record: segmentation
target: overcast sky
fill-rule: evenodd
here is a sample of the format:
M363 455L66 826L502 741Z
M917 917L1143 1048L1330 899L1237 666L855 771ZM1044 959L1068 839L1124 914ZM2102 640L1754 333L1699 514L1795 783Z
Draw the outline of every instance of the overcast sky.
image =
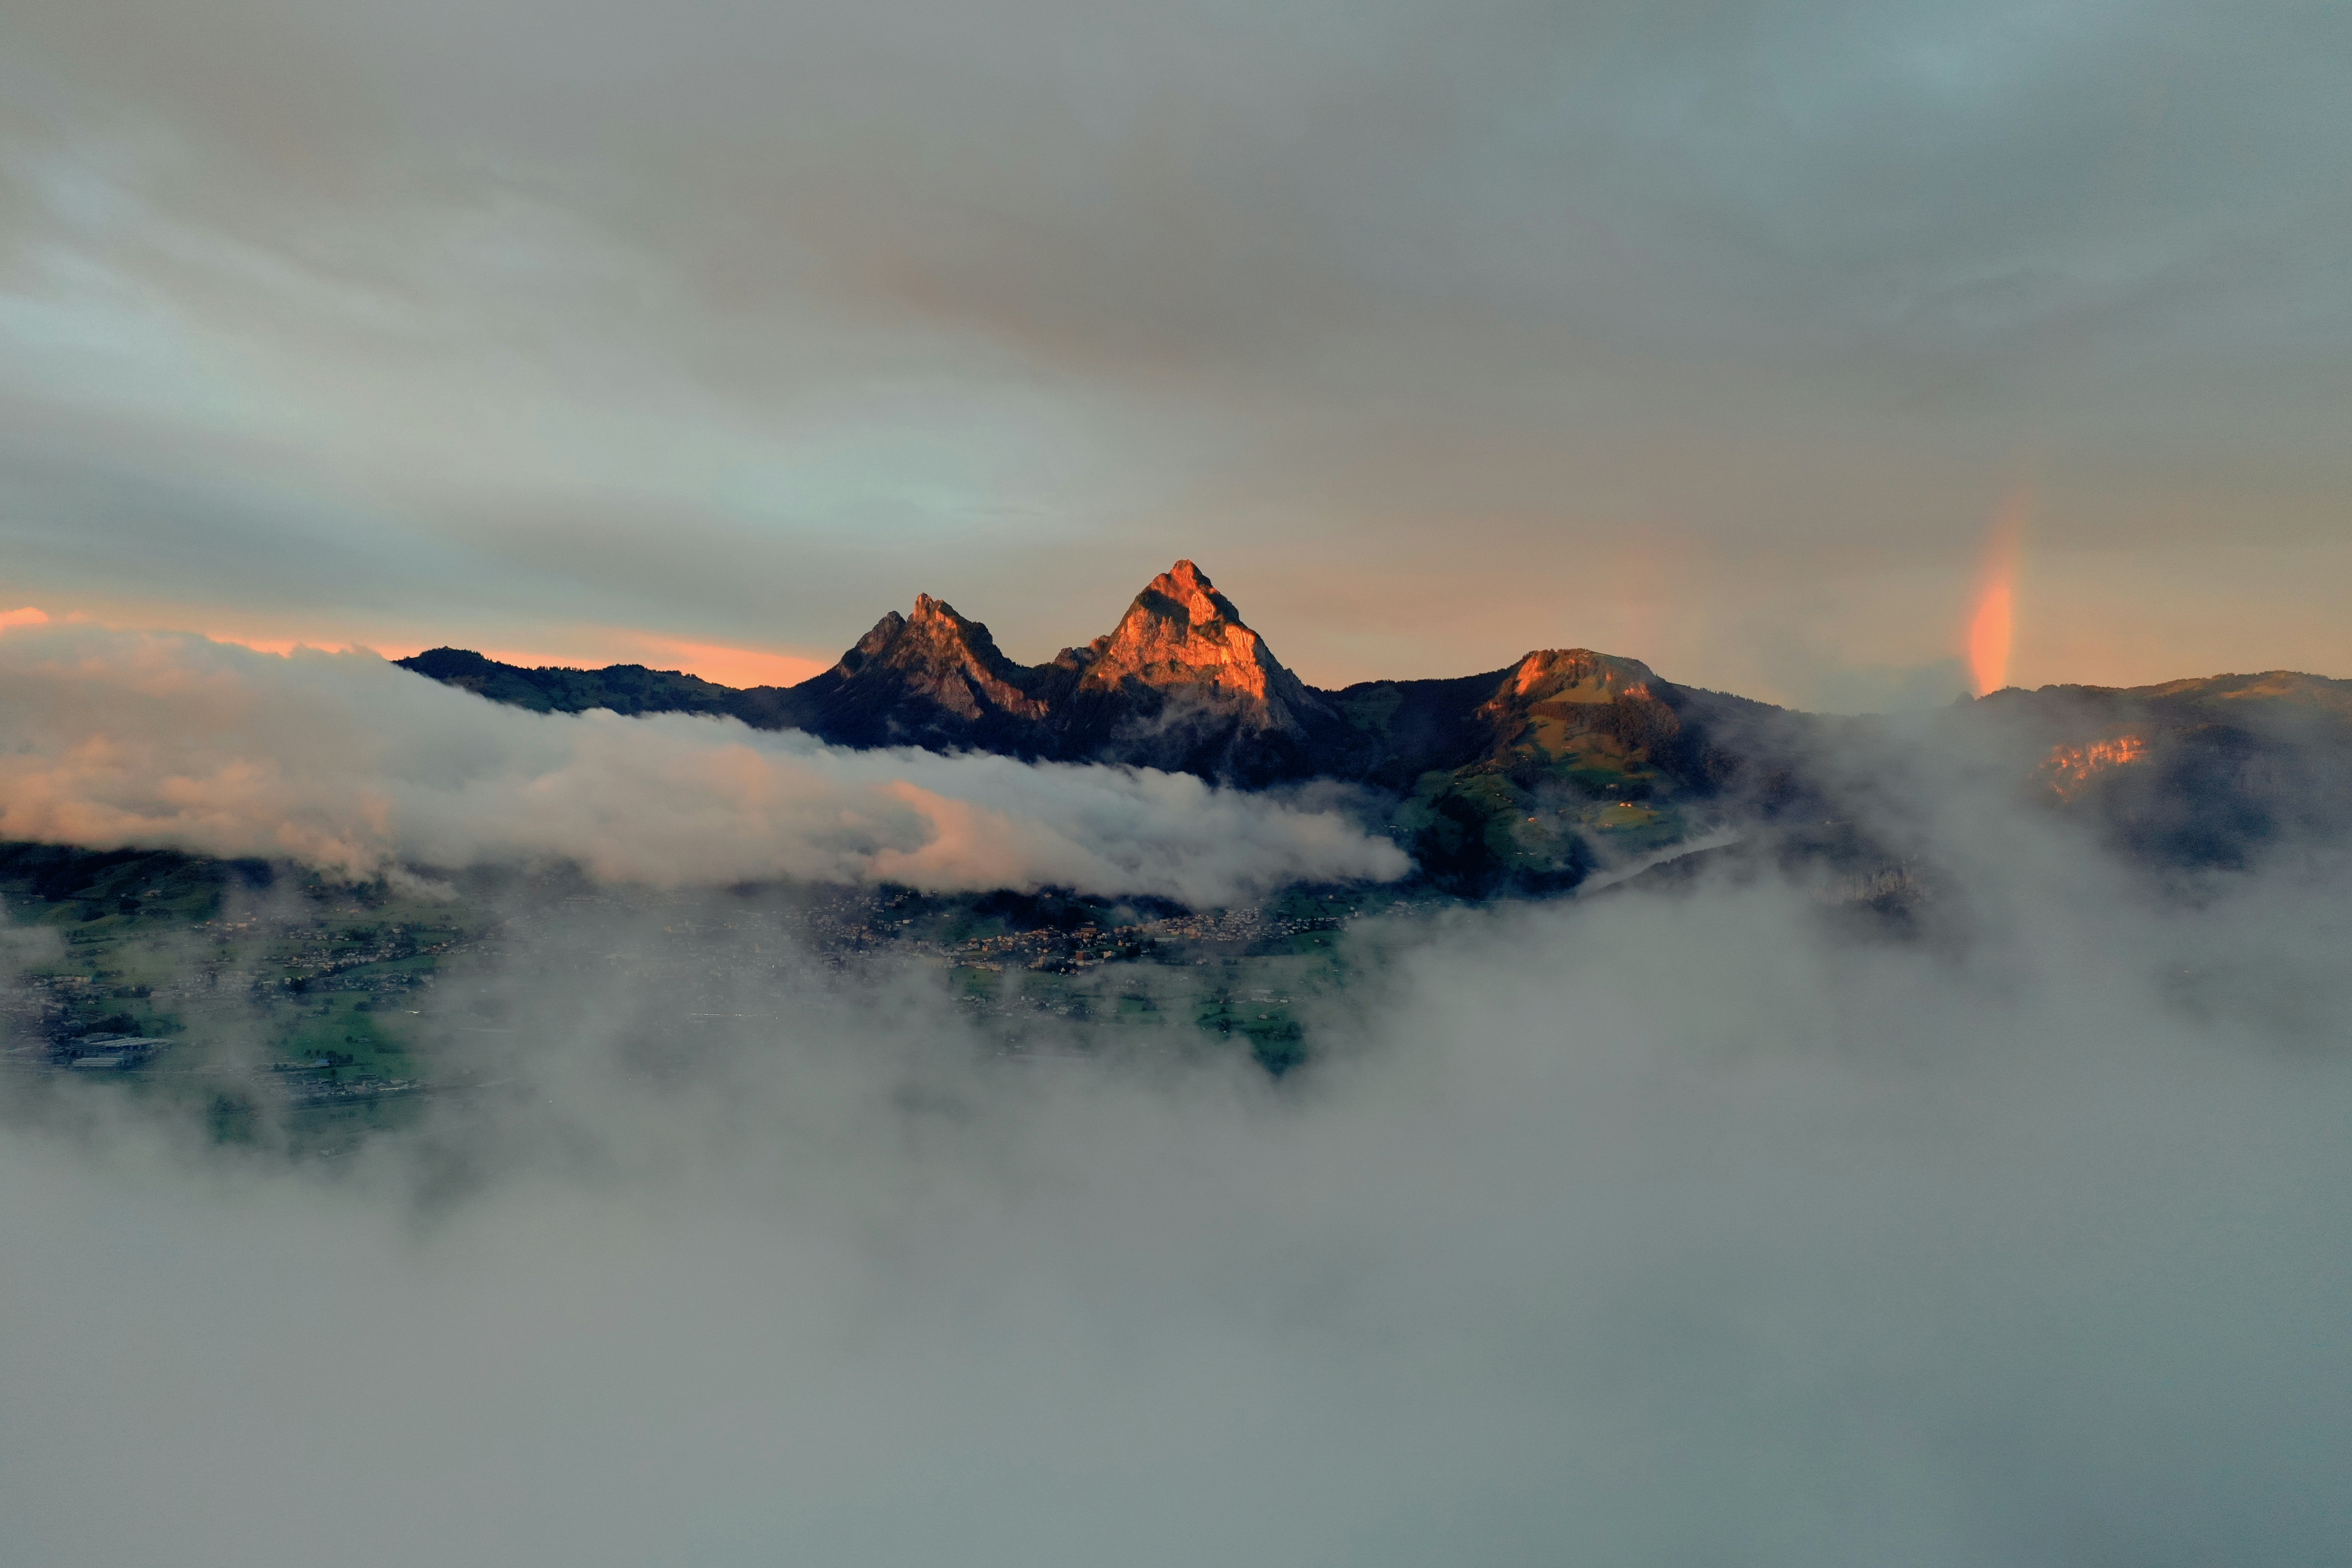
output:
M1684 679L1821 706L1866 707L1948 697L1990 529L2005 505L2026 513L2014 679L2129 681L2280 665L2352 676L2352 11L2335 0L2111 4L1244 4L1211 0L842 4L0 0L0 608L406 650L438 640L571 660L635 658L740 674L723 647L824 660L919 589L948 598L1028 660L1104 631L1150 574L1192 556L1308 680L1467 673L1540 646L1594 645Z

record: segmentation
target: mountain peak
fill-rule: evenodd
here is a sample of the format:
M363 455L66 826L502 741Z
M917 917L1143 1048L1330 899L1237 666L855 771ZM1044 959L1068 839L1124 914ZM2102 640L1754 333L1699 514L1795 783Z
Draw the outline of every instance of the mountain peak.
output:
M985 625L963 617L944 601L919 593L909 616L890 611L830 672L839 680L887 679L895 689L908 692L969 721L992 710L1029 721L1042 717L1045 708L1024 690L1028 673L1002 655Z
M847 650L835 668L835 673L845 674L852 673L868 659L888 647L907 626L907 618L894 610L885 614L867 633Z
M1641 661L1580 648L1540 649L1528 653L1513 668L1507 683L1511 698L1533 700L1558 700L1574 702L1606 702L1619 696L1646 697L1656 676Z
M1155 595L1182 607L1195 627L1219 619L1241 626L1239 612L1213 585L1193 563L1188 559L1178 561L1171 570L1155 577L1146 589L1147 594Z
M1279 663L1234 605L1191 560L1180 560L1171 570L1156 576L1131 604L1116 629L1088 648L1079 689L1104 692L1134 684L1163 691L1180 689L1222 706L1236 706L1251 728L1294 728L1300 713L1319 706L1297 677Z

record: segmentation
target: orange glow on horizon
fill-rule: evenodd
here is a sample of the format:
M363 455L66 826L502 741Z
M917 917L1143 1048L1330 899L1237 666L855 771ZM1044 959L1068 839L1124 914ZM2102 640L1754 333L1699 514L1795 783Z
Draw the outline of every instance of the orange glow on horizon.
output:
M555 649L499 647L467 641L488 658L518 666L594 668L632 662L664 670L677 670L722 685L738 688L793 685L828 668L834 660L801 653L689 640L626 628L584 625L558 630ZM336 651L359 649L394 660L442 643L368 632L321 636L279 626L230 629L150 611L122 616L73 612L57 617L37 606L0 609L0 633L13 627L85 622L126 630L175 631L275 656L285 657L300 648Z
M298 647L320 646L303 639L268 638L248 637L215 631L202 633L209 641L229 644L283 657L289 655Z
M663 658L678 660L677 668L707 680L731 687L787 686L805 680L829 668L832 661L760 649L653 638Z
M1988 543L1984 577L1968 626L1966 650L1975 693L1979 696L2007 686L2013 641L2015 593L2021 562L2022 533L2031 496L2021 489L2005 502L1995 519Z

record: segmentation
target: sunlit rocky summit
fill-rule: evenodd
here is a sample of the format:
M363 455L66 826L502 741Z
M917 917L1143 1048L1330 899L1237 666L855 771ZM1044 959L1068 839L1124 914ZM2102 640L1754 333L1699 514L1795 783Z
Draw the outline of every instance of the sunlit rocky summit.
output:
M1271 654L1261 637L1244 624L1234 606L1190 561L1179 561L1171 572L1159 575L1137 596L1113 632L1081 649L1066 650L1054 668L1076 673L1076 694L1099 701L1122 699L1162 713L1169 707L1227 715L1243 732L1297 731L1311 720L1328 720L1328 707Z
M1657 852L1731 823L1767 827L1815 859L1885 865L1890 847L1853 842L1841 793L1856 751L1882 739L1883 721L1815 716L1665 680L1638 660L1582 648L1534 649L1507 668L1462 677L1371 681L1328 690L1302 682L1196 564L1181 560L1139 592L1113 630L1033 667L1008 659L982 624L923 594L907 615L889 612L828 670L791 688L735 689L631 664L593 671L508 666L464 650L439 647L402 661L410 669L493 700L544 711L709 712L856 747L901 746L1158 768L1245 788L1320 778L1354 785L1394 800L1393 826L1432 881L1461 892L1573 887L1603 860ZM1952 744L2015 752L2021 787L2060 807L2097 813L2124 847L2161 862L2229 865L2279 835L2352 826L2352 682L2273 671L2122 689L2071 686L1998 692L1945 716Z
M1018 666L999 652L986 626L927 595L918 596L911 615L887 614L831 669L786 691L747 698L732 710L752 722L801 728L838 743L982 749L1032 758L1111 761L1258 783L1317 772L1318 741L1342 728L1335 708L1281 664L1197 565L1182 560L1139 592L1114 630L1036 667Z

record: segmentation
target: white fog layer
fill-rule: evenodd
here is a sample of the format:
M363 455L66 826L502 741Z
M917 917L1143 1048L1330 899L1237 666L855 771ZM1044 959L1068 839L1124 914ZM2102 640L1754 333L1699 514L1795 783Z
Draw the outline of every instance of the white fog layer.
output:
M187 636L21 626L0 637L0 838L179 848L213 856L280 858L356 877L404 862L453 867L486 861L570 861L602 879L674 885L773 878L893 882L936 891L1059 885L1106 897L1156 895L1214 906L1297 879L1394 879L1409 868L1404 855L1337 815L1210 786L1184 774L908 751L852 752L703 717L535 714L438 685L363 652L271 655Z
M550 913L534 945L472 983L522 1020L491 1066L517 1092L453 1102L335 1170L203 1152L117 1113L100 1088L64 1085L74 1117L14 1118L0 1144L0 1499L13 1560L39 1564L905 1564L1037 1565L1684 1563L1932 1568L2308 1564L2352 1558L2352 1279L2346 885L2339 868L2296 862L2167 896L2037 817L1937 846L1963 872L1920 939L1866 933L1773 880L1596 898L1349 933L1360 978L1311 1022L1315 1060L1279 1082L1216 1051L1005 1061L919 976L743 982L777 1021L647 1072L645 1048L677 1037L677 1001L569 960L622 940Z

